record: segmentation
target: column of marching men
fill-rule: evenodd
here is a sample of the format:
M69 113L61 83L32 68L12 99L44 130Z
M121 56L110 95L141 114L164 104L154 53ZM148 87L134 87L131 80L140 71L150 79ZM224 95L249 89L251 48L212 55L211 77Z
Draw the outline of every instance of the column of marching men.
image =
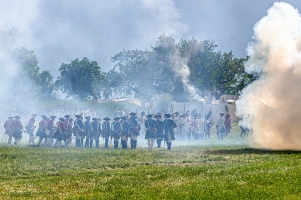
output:
M22 138L22 133L25 132L29 135L29 145L35 145L35 139L38 139L37 145L47 147L61 147L63 140L65 148L71 146L73 138L75 141L75 147L93 147L100 148L100 138L102 137L104 141L104 148L109 148L109 144L113 143L114 148L118 148L120 144L123 149L127 149L129 143L131 149L136 149L138 136L143 137L147 140L148 148L152 150L156 141L156 146L160 149L163 140L166 142L168 151L171 149L171 142L176 139L183 140L211 139L211 128L213 125L214 116L210 110L203 119L200 114L192 113L190 117L189 112L181 115L178 111L173 114L164 114L162 117L161 113L154 114L148 114L141 112L140 116L133 112L126 116L115 116L112 121L108 116L102 119L88 116L85 117L81 114L75 115L74 119L67 115L60 117L56 120L57 117L53 115L48 118L42 114L40 121L36 121L37 114L33 114L24 128L20 120L20 116L11 117L4 123L5 132L8 136L8 144L12 144L12 138L15 138L14 144L17 145ZM224 113L220 113L216 121L216 133L219 140L228 136L231 126L230 116L228 113L224 118ZM36 134L34 135L35 130Z

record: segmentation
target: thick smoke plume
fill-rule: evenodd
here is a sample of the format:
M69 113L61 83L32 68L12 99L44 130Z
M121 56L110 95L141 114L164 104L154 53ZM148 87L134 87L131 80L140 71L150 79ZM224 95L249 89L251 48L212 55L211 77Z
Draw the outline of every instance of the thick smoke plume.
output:
M247 51L250 57L245 67L248 72L255 72L260 74L260 78L243 91L242 98L238 101L237 106L238 114L243 117L242 125L248 126L253 129L253 134L249 137L250 143L253 147L276 149L301 149L301 87L300 88L301 80L301 19L297 9L286 3L281 2L277 2L268 10L268 14L255 25L253 38L254 42L249 44Z

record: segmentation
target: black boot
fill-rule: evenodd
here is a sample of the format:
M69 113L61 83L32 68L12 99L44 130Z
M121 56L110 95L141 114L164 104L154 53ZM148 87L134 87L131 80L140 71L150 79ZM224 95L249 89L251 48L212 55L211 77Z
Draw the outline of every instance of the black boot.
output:
M83 139L80 139L80 147L83 147Z
M109 139L106 138L105 141L105 149L108 149L108 145Z
M119 142L118 141L114 141L114 148L117 149L119 144Z
M167 147L168 149L166 150L171 150L171 142L167 142Z
M124 141L124 149L127 149L128 148L127 141Z
M137 145L137 140L134 140L134 149L136 149Z
M90 139L90 148L92 148L93 144L93 139Z
M131 145L131 149L134 149L134 140L131 139L130 141Z
M96 146L94 147L99 148L99 140L94 141L96 142Z

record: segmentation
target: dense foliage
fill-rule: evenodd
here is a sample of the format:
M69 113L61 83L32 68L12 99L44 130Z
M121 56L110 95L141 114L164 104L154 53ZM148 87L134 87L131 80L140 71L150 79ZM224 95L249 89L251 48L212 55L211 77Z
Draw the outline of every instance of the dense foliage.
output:
M77 58L69 63L62 63L59 69L59 75L54 83L53 78L49 70L40 72L37 59L33 51L28 50L25 48L17 49L11 48L15 39L16 31L12 30L7 32L0 32L0 49L10 53L12 58L17 64L20 70L18 70L17 81L22 80L21 85L26 85L24 81L31 80L30 90L34 92L34 96L44 100L53 98L56 90L61 92L67 96L82 100L104 97L106 100L114 95L121 97L127 97L131 96L140 99L149 99L155 95L166 94L171 95L173 100L180 101L187 101L191 95L197 94L205 98L209 102L214 96L217 97L223 94L239 94L241 90L253 81L257 79L258 76L246 73L244 69L244 62L249 58L236 58L231 52L223 53L215 50L217 46L214 42L209 40L199 41L195 39L175 41L172 37L164 35L159 36L157 41L151 50L123 50L112 57L112 61L115 67L111 70L107 72L103 72L96 61L90 61L87 57L80 60ZM20 93L23 91L18 91L14 93Z

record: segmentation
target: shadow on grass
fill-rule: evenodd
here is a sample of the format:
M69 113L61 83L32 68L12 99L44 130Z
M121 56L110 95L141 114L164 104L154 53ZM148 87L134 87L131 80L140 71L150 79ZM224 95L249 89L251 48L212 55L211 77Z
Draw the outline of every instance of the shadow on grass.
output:
M227 149L211 150L207 150L203 153L208 154L216 155L221 154L230 154L234 155L245 154L301 154L301 150L278 150L262 149L244 148L240 148L242 149Z

